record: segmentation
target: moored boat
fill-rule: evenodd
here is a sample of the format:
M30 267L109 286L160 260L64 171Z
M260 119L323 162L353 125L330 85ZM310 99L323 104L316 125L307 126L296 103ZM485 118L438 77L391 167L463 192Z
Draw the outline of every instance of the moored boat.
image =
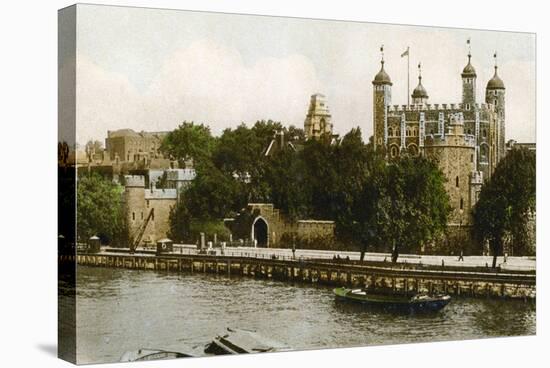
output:
M205 353L218 355L231 354L242 354L253 353L272 352L290 350L279 342L272 340L260 335L254 331L252 331L241 329L227 328L227 333L215 337L205 348Z
M171 359L188 357L192 357L192 355L187 353L181 352L170 351L155 349L150 349L144 348L134 351L129 351L124 353L120 359L120 362L128 362L141 361L158 360Z
M421 293L413 293L415 294L392 292L379 290L359 289L352 289L342 287L332 290L338 299L361 303L367 305L379 307L386 309L414 312L437 311L445 307L451 301L450 295L440 294L433 295Z

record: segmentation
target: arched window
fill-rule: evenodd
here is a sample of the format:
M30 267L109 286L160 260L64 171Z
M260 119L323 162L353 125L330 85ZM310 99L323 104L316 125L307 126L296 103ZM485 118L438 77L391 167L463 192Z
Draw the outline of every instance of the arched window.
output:
M320 128L321 132L325 132L326 124L326 122L324 118L323 117L320 121Z
M460 210L463 210L464 204L463 198L461 198L460 201Z
M398 153L398 147L394 145L392 145L390 150L390 154L392 158L393 158L397 157Z
M393 129L390 127L388 130L388 136L391 136L389 137L393 136Z
M410 129L408 126L406 129L406 135L407 137L410 136Z
M482 132L483 138L486 138L487 136L487 130L485 129L484 128Z
M459 187L459 176L456 176L455 180L456 184L456 187Z
M480 147L480 160L482 163L486 163L488 162L489 154L489 149L487 145L488 144L482 144Z

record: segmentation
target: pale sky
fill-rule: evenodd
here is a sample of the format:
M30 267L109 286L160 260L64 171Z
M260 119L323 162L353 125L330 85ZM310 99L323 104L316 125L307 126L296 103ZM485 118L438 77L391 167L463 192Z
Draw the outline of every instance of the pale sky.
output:
M270 119L302 128L311 94L318 93L326 94L335 132L345 134L353 127L360 126L365 140L372 134L372 80L380 67L380 44L384 45L387 71L393 81L392 104L405 104L407 100L407 61L399 55L410 46L411 93L417 83L417 63L422 62L423 83L429 95L429 103L458 103L461 99L461 72L467 61L467 39L471 38L472 63L477 71L477 100L484 103L485 86L493 74L493 53L497 51L500 76L506 85L506 139L534 143L536 122L535 97L535 34L406 26L366 23L210 13L87 5L78 5L77 20L77 142L84 143L89 139L105 140L107 130L131 128L137 131L173 130L184 120L207 124L217 136L225 127L235 127L243 121L250 126L257 120Z

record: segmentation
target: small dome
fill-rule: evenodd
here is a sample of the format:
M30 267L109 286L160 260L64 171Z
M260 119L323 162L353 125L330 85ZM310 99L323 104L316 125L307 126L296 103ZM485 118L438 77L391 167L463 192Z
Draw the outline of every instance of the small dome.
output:
M475 69L471 64L471 56L469 53L468 58L468 63L464 68L462 73L462 77L476 77L476 73Z
M493 90L500 89L505 89L504 83L503 82L500 78L497 73L497 68L495 65L495 72L493 77L487 84L486 90L487 89Z
M419 83L417 87L414 90L412 94L412 98L428 98L427 92L421 82L421 77L419 77Z
M384 61L382 61L381 64L381 68L377 75L375 77L372 83L378 85L384 85L382 84L392 85L391 79L384 69Z

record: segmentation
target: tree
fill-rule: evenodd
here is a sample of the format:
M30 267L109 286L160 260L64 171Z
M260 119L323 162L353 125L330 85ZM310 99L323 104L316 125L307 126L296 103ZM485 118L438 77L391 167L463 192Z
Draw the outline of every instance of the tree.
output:
M385 189L386 197L383 201L383 214L385 218L386 228L383 233L385 238L392 244L392 261L396 262L401 250L410 251L415 250L424 243L434 240L443 233L446 228L448 215L450 211L449 197L445 190L444 184L446 179L444 175L434 162L422 157L413 158L405 157L392 164L388 165L388 178Z
M536 157L535 153L525 148L511 150L497 165L493 174L488 181L482 188L479 198L472 212L474 225L473 229L475 239L482 245L488 242L493 258L492 266L496 267L497 256L502 255L504 246L504 237L510 234L512 251L516 254L521 254L526 252L529 246L528 225L530 214L534 213L536 201Z
M189 239L191 230L190 228L191 222L191 215L190 215L185 202L185 198L182 192L177 203L177 204L171 208L169 216L169 222L170 228L168 237L176 242L182 242Z
M209 127L202 124L198 125L192 122L183 122L178 128L171 132L165 137L161 145L160 150L165 153L172 156L182 163L187 160L192 158L195 162L209 160L215 145L216 140L211 134Z
M444 187L445 177L434 162L422 157L413 158L404 157L387 164L382 154L371 151L367 167L368 177L359 193L353 211L353 222L348 223L351 233L364 244L373 244L381 248L391 246L392 262L397 262L400 253L404 251L417 251L419 246L437 238L446 229L447 217L450 211L449 199ZM362 250L367 246L363 245Z
M77 181L77 234L81 241L85 241L92 236L96 235L100 237L103 242L124 241L127 233L122 197L123 187L108 180L97 174L90 174L90 175L79 177Z
M264 179L269 189L269 199L274 203L275 207L281 210L289 219L294 220L306 217L311 214L310 194L311 188L308 184L306 176L306 165L299 155L289 150L283 150L275 153L269 160L264 175Z
M197 166L197 175L189 187L182 194L185 199L185 205L191 217L195 219L208 220L220 219L229 216L237 210L241 209L246 203L246 193L243 187L244 184L234 179L231 175L223 172L210 163L204 162Z
M94 140L89 140L86 144L85 146L85 150L88 160L91 160L93 155L103 150L103 143L97 140L93 141Z

